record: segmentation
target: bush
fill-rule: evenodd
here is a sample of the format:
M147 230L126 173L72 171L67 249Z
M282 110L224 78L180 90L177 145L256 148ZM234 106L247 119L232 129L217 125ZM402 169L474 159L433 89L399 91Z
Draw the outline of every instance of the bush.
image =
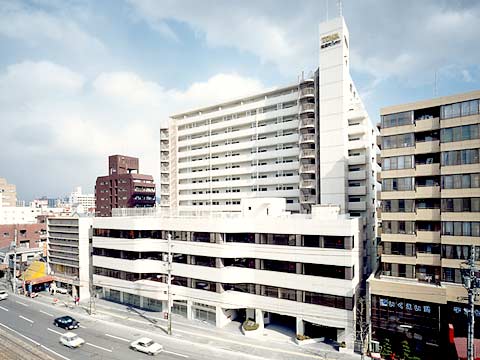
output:
M305 335L299 334L297 334L296 337L297 340L301 341L310 339L310 337Z
M259 324L257 323L252 319L246 319L242 325L242 326L245 331L251 331L256 330L259 328Z
M345 348L346 346L346 345L345 341L342 341L339 346L342 348Z

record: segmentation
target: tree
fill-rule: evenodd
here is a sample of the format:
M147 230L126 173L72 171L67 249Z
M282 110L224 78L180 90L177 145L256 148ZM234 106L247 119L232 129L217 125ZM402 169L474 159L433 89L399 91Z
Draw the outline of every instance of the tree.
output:
M384 359L385 358L391 355L392 351L390 340L387 337L383 342L381 348L381 355Z
M356 314L356 326L357 338L360 342L361 347L360 351L361 355L361 359L363 360L368 348L369 324L367 320L367 310L366 301L365 297L360 297L358 300Z
M400 358L403 360L410 360L411 358L411 350L409 344L407 340L405 340L401 342L401 347Z

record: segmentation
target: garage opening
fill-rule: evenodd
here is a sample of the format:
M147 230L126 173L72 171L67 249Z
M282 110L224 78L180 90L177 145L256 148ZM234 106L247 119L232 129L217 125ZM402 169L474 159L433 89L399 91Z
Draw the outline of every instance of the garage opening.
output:
M319 324L312 323L304 320L304 335L308 336L311 338L325 338L325 342L332 341L337 341L337 328L333 327L324 326Z

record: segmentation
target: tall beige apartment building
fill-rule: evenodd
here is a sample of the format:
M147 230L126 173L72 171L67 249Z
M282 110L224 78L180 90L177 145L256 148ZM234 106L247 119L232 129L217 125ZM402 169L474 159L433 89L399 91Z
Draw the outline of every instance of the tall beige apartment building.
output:
M381 213L382 229L380 250L381 258L379 271L369 279L371 330L374 349L377 340L381 342L388 338L392 344L407 340L422 359L437 358L439 351L448 351L448 325L453 325L456 336L465 336L467 331L466 291L463 287L461 269L470 256L471 246L476 245L476 259L480 260L480 122L479 107L480 91L466 93L389 107L381 110L381 154L382 170ZM480 324L480 306L475 313ZM474 331L478 339L480 333L478 324Z
M5 178L0 178L0 206L7 207L15 207L16 205L17 200L16 187L14 184L9 184Z

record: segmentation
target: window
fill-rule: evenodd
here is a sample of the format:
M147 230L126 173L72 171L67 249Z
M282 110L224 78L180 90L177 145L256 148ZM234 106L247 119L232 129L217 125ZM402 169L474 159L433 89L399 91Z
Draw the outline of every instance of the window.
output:
M441 119L448 119L457 117L462 116L467 116L477 114L479 113L479 99L473 100L447 105L441 106Z
M400 169L413 168L414 163L413 159L413 155L410 155L406 156L399 156L395 157L383 158L382 163L382 170L395 170Z
M443 189L448 189L471 188L476 188L480 187L480 173L476 173L472 174L464 174L450 175L442 176L441 181L441 185Z
M384 212L414 212L414 200L405 200L401 199L397 200L393 200L386 200L382 201L382 208Z
M409 133L407 134L403 134L390 136L386 136L382 138L383 145L383 149L388 149L406 147L414 146L415 142L413 133Z
M480 124L474 124L472 125L468 125L450 128L446 128L442 129L440 134L441 142L445 143L449 142L471 140L479 138L479 130Z
M453 236L471 236L480 237L480 222L467 222L451 221L442 222L442 235Z
M413 190L414 188L414 178L410 177L405 177L407 178L401 178L383 179L382 182L382 190L385 191L406 191Z
M441 165L444 166L462 165L469 164L474 164L479 163L479 159L480 157L479 153L479 149L466 149L462 150L458 150L442 152L441 157Z
M386 115L382 116L382 128L386 128L405 125L413 124L413 115L411 111L407 111L409 112L404 112Z

